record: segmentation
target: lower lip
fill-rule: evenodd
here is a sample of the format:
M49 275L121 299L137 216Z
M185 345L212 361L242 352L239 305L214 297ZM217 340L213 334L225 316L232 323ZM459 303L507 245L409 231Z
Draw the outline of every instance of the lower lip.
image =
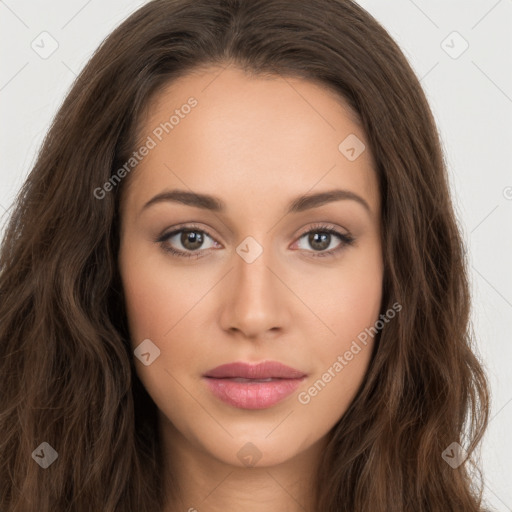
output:
M266 382L238 382L228 378L212 378L206 377L205 380L211 392L221 400L226 403L232 406L243 409L263 409L271 407L283 400L295 391L306 377L295 379L278 379Z

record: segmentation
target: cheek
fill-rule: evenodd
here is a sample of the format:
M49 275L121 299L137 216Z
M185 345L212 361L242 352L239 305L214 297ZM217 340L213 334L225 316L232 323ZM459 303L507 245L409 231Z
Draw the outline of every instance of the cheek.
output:
M135 248L135 244L128 244L121 252L119 262L126 307L132 350L136 349L143 340L149 339L160 351L158 356L149 366L143 365L135 356L135 365L137 373L151 395L156 399L160 388L167 389L174 384L168 372L174 375L177 371L194 367L201 352L201 346L193 343L190 333L194 331L195 323L191 325L191 320L197 313L197 306L202 294L209 289L199 275L192 279L190 274L177 267L173 269L159 254L149 250Z
M328 365L323 366L322 370L311 379L308 384L297 396L298 411L313 433L323 435L335 425L348 409L364 379L368 366L372 347L372 343L368 343L366 347L361 346L357 349L358 353L352 354L350 362L344 357L345 351L340 351L335 354L331 354Z
M348 263L342 271L331 274L328 285L322 295L317 287L315 296L311 298L320 317L329 328L310 352L315 365L315 373L297 398L300 405L306 409L314 422L323 425L334 424L347 409L364 379L372 353L376 333L375 326L379 318L382 295L382 266L375 252L375 258L370 251L367 257Z
M307 421L318 426L334 425L341 417L350 405L365 377L373 350L375 333L374 326L379 318L381 291L378 281L359 279L351 285L347 280L343 280L345 287L343 291L336 293L336 300L326 301L325 306L321 311L332 332L324 336L310 351L311 359L314 363L315 372L296 398L306 414Z
M132 346L134 348L143 340L148 338L154 341L160 339L160 332L171 327L171 317L168 318L169 323L167 326L159 324L163 323L165 304L173 298L169 296L169 292L167 289L167 297L162 296L161 289L154 286L151 279L149 279L147 271L140 272L126 273L122 281L125 296L126 310Z
M134 345L146 338L156 339L157 327L156 317L155 313L162 307L162 298L159 294L159 290L152 286L150 280L144 280L144 274L136 274L132 275L128 274L124 279L123 285L125 297L128 321L132 342Z
M162 258L154 252L133 249L129 245L122 250L119 262L126 305L128 322L132 341L134 345L146 338L161 341L166 333L186 314L186 305L190 303L193 298L190 284L188 284L179 270L172 272L169 266L162 265Z
M134 356L136 373L158 408L178 422L180 417L173 417L173 411L180 411L190 406L190 400L182 390L181 379L175 380L176 364L179 368L193 367L195 356L190 345L183 342L183 333L179 330L186 326L186 314L190 307L185 297L190 295L190 287L180 280L180 272L170 272L165 270L160 263L151 259L150 255L140 255L134 250L121 252L120 268L125 299L132 351L145 339L150 339L160 352L151 364L145 365ZM173 342L173 336L181 334L180 341Z
M337 268L328 268L312 274L303 273L303 277L297 281L295 288L299 296L304 298L314 315L304 315L304 321L309 318L308 327L312 332L315 325L321 344L313 347L315 352L320 355L324 364L336 354L342 353L348 349L352 340L378 320L382 301L383 268L377 244L367 244L363 249L348 253Z
M338 350L343 349L348 342L356 337L368 327L376 322L380 311L382 295L382 283L380 275L374 275L370 272L354 272L349 275L334 279L332 283L332 290L329 295L330 300L326 300L322 306L332 331L329 345Z

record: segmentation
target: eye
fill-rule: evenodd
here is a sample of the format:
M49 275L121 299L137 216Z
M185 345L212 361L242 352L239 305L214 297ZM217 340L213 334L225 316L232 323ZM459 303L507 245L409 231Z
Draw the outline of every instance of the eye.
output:
M192 258L197 258L202 257L204 251L211 247L204 247L205 240L209 239L213 241L212 237L202 229L200 229L194 226L186 226L165 234L158 238L157 240L165 251L179 257ZM182 248L175 249L176 244L181 245Z
M164 234L156 240L161 246L163 250L177 257L190 258L199 258L204 256L212 247L220 245L204 230L198 227L189 225ZM306 238L306 241L314 250L306 250L314 257L318 257L333 256L340 251L346 246L353 244L355 240L351 235L342 233L328 225L323 224L314 226L300 236L298 242ZM208 239L214 243L209 246L204 248L205 241ZM338 238L339 244L332 248L332 243L335 241L333 237ZM176 245L181 245L181 248L176 248Z
M346 247L344 246L352 245L355 240L351 235L342 233L328 225L317 225L310 229L299 238L299 241L305 238L308 245L313 248L312 255L314 257L320 257L333 256ZM334 238L338 238L339 244L332 247L332 243L336 241Z

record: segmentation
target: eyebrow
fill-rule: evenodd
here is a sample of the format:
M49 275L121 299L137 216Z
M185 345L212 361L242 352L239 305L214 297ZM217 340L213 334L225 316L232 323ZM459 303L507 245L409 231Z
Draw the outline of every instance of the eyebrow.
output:
M222 213L227 210L226 204L220 199L211 195L177 189L169 191L165 191L158 194L143 205L141 213L152 205L165 202L174 202L215 212ZM371 214L371 210L365 199L351 191L342 189L336 189L314 194L308 194L300 196L294 199L289 203L287 213L297 213L321 206L334 201L345 200L352 200L357 202L365 208Z

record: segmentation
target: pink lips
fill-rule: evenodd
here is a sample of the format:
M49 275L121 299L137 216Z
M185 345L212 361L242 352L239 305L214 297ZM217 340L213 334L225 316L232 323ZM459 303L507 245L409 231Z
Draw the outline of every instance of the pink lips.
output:
M211 392L221 400L235 407L245 409L263 409L273 406L288 396L297 388L307 375L303 372L274 361L266 361L255 365L239 362L232 363L219 366L207 372L203 376Z

